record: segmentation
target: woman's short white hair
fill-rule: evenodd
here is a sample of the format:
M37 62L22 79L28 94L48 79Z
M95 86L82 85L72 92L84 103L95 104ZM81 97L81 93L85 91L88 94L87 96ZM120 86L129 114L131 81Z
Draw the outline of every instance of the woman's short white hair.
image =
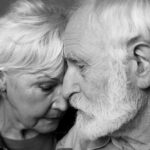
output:
M47 3L41 0L19 0L11 5L9 10L7 14L0 18L0 69L7 71L19 69L17 70L27 70L32 72L48 68L55 68L54 64L63 62L62 53L63 44L61 39L61 35L65 27L67 21L65 11L60 7L52 5L52 6Z

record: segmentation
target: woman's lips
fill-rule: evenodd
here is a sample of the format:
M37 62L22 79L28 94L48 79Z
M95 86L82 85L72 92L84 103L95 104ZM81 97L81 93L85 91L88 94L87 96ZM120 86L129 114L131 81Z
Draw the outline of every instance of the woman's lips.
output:
M49 119L55 120L63 118L62 117L62 115L53 115L51 116L47 116L44 118Z

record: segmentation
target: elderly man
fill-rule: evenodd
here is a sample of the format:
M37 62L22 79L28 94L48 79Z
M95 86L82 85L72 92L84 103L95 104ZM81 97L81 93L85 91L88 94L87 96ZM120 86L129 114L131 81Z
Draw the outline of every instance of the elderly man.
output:
M66 30L64 38L64 54L67 62L68 68L65 75L63 84L64 92L64 96L70 100L71 105L78 110L75 124L66 137L62 141L58 147L65 147L75 149L93 150L97 148L99 150L150 150L150 67L150 0L92 0L86 4L82 5L72 16Z

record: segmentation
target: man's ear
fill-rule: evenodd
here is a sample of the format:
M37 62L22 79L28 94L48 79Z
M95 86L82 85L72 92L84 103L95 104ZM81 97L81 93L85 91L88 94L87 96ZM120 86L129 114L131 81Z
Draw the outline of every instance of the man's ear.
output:
M137 45L134 49L134 56L137 64L136 73L135 71L136 75L135 75L136 77L136 83L138 87L142 89L146 89L146 88L150 87L150 45L148 44L141 44Z
M2 92L6 91L6 79L5 74L2 69L1 71L0 69L0 92Z

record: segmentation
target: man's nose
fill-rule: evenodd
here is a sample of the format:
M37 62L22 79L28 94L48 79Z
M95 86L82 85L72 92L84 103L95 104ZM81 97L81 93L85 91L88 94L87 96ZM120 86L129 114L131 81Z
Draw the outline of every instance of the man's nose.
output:
M67 99L73 94L80 91L78 72L76 70L70 69L68 68L64 77L63 84L63 95L65 99Z

